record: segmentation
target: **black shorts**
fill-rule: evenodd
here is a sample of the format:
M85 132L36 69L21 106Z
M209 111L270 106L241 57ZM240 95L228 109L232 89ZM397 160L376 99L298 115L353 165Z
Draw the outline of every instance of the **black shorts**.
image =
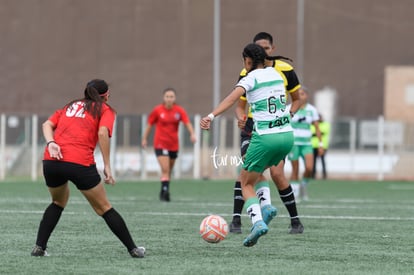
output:
M241 144L240 146L241 154L242 158L246 153L249 146L252 133L254 124L252 118L248 118L245 125L244 129L242 130L240 135L241 139Z
M176 159L178 156L178 151L170 151L166 149L155 148L155 153L157 157L160 156L168 156L172 159Z
M57 161L51 160L43 160L43 172L47 187L58 187L64 184L69 181L73 182L78 190L88 190L94 187L100 183L101 178L97 170L96 165L84 166L79 164L68 162Z

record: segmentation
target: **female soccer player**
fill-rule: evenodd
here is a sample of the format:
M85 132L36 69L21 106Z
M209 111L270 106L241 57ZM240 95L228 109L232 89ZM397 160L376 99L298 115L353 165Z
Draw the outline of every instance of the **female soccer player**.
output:
M257 196L254 188L257 181L265 169L271 166L278 165L281 160L285 158L293 144L293 132L290 122L291 117L289 111L286 107L286 90L282 76L272 67L265 67L265 59L273 60L278 57L269 57L261 46L253 43L247 45L243 51L244 66L249 73L237 83L233 90L211 113L200 121L200 125L202 129L209 129L214 117L222 113L233 105L244 93L251 108L254 124L251 141L246 153L241 174L241 182L242 192L245 202L247 212L253 225L251 232L242 243L246 246L251 246L255 245L260 237L268 232L268 228L263 219L259 200ZM299 98L296 91L290 94L292 98L292 105L291 112L295 112L299 106Z
M294 192L298 193L298 197L304 200L308 200L307 187L312 175L314 161L313 150L311 140L312 136L311 125L315 126L315 133L319 142L318 155L322 155L324 150L321 133L319 127L319 115L315 107L308 102L308 92L303 86L299 91L300 98L302 103L292 120L292 126L294 130L294 145L291 151L288 155L288 157L292 165L291 184ZM299 185L299 158L304 159L305 169L302 180Z
M176 91L172 88L166 88L163 93L163 103L154 107L148 118L148 125L142 137L142 147L147 148L147 140L153 125L156 125L153 145L157 159L161 169L161 182L160 201L170 201L170 197L169 186L171 178L171 174L177 157L179 148L178 131L180 121L182 121L186 127L190 135L191 142L195 143L196 139L192 125L184 108L176 104Z
M145 248L136 246L122 217L111 205L107 197L106 192L95 164L94 153L95 148L98 142L102 154L104 165L104 183L114 185L115 181L112 175L110 163L110 139L115 118L115 112L107 103L110 94L107 83L103 80L95 79L88 83L84 91L84 98L71 101L61 109L57 110L43 125L43 134L47 144L44 152L43 169L44 177L53 202L46 208L38 229L36 244L31 253L32 256L47 256L46 248L50 236L58 222L69 198L69 190L68 181L73 182L86 198L97 214L103 218L111 230L123 243L132 257L143 258L145 253ZM75 225L78 227L83 225Z
M278 190L280 197L290 216L290 225L289 234L299 234L303 233L304 228L299 218L294 195L292 188L284 173L284 166L285 162L283 159L278 165L270 167L270 174ZM265 60L265 67L272 67L283 76L285 86L288 94L300 89L300 84L296 74L292 66L288 63L279 59L288 59L281 56L278 60ZM277 215L277 209L271 206L271 197L269 184L265 176L262 175L256 185L256 193L259 197L264 221L267 225ZM241 214L244 206L244 202L241 190L240 174L234 185L233 214L232 222L230 224L230 232L237 233L242 233ZM241 133L241 156L244 157L250 142L253 126L253 119L249 108L247 119L245 125L243 125ZM260 32L253 37L253 43L262 46L267 55L272 55L276 47L273 42L273 38L268 32ZM245 116L247 106L246 97L243 95L238 101L236 109L236 116L241 117ZM244 77L247 73L244 68L239 75L239 80Z

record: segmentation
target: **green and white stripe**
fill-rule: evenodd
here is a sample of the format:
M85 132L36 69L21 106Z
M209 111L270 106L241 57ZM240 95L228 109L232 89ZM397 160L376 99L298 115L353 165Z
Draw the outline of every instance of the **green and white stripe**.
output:
M242 86L246 91L246 97L249 104L250 104L251 110L255 124L255 129L259 135L292 131L292 128L290 124L290 116L286 106L286 90L283 79L279 73L271 67L263 69L257 69L251 72L245 77L239 81L238 86Z
M292 120L292 125L294 132L294 145L311 145L311 136L312 138L311 126L313 122L319 120L319 116L317 111L315 107L311 104L307 103L305 107L298 110Z

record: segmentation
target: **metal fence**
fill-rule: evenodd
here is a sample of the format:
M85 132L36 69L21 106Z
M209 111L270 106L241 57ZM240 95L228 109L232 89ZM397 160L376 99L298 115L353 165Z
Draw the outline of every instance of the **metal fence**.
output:
M381 179L391 176L402 178L409 178L414 177L412 170L408 166L414 157L414 125L398 121L388 121L380 117L375 120L360 120L353 118L340 118L332 122L331 128L330 147L327 154L328 172L334 177L364 177L369 176ZM188 134L184 127L180 127L180 151L173 174L174 178L236 178L238 171L238 167L241 163L239 148L239 131L235 119L223 117L214 121L219 124L219 133L215 133L211 130L202 132L198 126L201 115L193 115L191 119L198 137L196 143L192 144ZM0 137L0 180L16 177L38 180L41 176L41 162L45 145L45 141L41 129L41 125L47 118L46 116L1 114ZM149 139L149 147L145 150L140 147L142 133L146 125L147 115L118 115L111 144L112 166L117 179L128 180L158 179L159 169L151 144L152 134ZM102 160L96 151L96 159L98 168L102 170ZM286 164L286 171L290 172L290 167ZM213 139L213 135L218 135L218 139ZM215 145L214 140L219 141Z

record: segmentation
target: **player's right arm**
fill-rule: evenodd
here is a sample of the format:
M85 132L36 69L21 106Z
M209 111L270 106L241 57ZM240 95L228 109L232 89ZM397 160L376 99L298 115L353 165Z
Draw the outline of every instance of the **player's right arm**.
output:
M146 148L148 143L148 141L147 141L153 125L156 123L158 117L157 116L157 105L152 111L148 117L147 126L142 136L141 142L141 146L144 148Z
M57 124L56 124L62 112L61 110L58 110L46 121L42 124L42 128L44 137L47 143L47 147L50 157L55 158L59 160L63 158L63 155L62 155L60 146L54 141L54 132L56 128Z
M152 125L150 124L148 124L145 130L143 136L142 134L141 145L143 148L146 148L148 143L147 140L152 127Z
M110 163L110 138L109 129L105 126L100 126L98 130L98 143L102 156L104 164L104 176L105 174L104 182L107 184L115 185L115 181L112 174Z

